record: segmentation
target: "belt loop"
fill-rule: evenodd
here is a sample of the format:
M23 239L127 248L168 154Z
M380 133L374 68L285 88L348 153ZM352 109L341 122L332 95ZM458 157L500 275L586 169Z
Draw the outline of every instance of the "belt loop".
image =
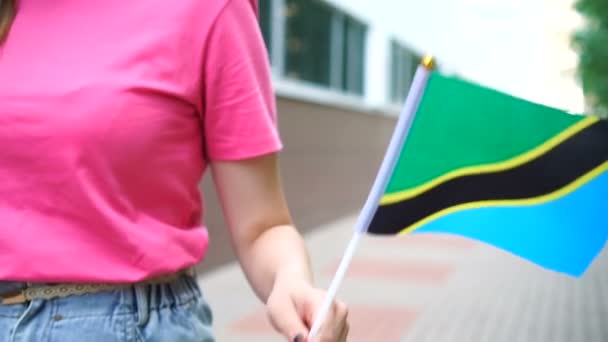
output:
M148 291L150 287L145 284L134 284L134 288L135 298L137 310L137 319L138 317L137 326L143 327L148 322L149 318L150 305L149 300Z

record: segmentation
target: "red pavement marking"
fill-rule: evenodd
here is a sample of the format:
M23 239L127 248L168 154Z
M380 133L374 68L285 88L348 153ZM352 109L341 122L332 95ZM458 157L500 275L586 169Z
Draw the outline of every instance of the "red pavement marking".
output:
M231 332L253 334L267 334L274 331L264 311L260 311L249 315L237 321L230 326L229 329Z
M365 258L359 258L352 261L346 275L348 277L375 279L379 278L400 281L404 281L439 285L445 283L456 267L453 265L445 264L432 261L416 261L412 260L404 261L373 260ZM329 276L334 276L340 261L338 261L333 265L325 270L325 274Z
M413 234L400 236L371 236L371 240L375 243L383 245L397 245L405 248L409 247L418 248L422 247L427 248L452 249L457 249L466 250L477 246L481 243L473 240L458 236L446 234L440 234L421 233L417 234Z
M418 314L413 311L404 309L375 306L355 306L350 308L349 315L350 331L348 340L352 342L381 342L398 342L407 332L415 320ZM274 332L264 312L262 311L249 315L237 321L230 327L230 331L234 333L245 334L272 334Z

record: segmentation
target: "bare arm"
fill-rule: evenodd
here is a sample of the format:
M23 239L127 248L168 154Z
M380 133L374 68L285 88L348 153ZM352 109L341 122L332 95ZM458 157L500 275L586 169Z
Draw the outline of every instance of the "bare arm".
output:
M309 258L302 238L293 225L284 196L278 169L278 162L275 153L260 157L236 162L213 162L212 167L214 178L231 236L231 240L236 254L249 281L258 297L266 303L277 277L285 277L296 280L303 280L311 284L312 280Z
M258 297L265 303L270 321L275 328L291 341L302 342L308 341L309 330L325 296L325 292L312 286L312 275L309 258L303 239L294 226L285 200L279 175L277 154L269 154L264 156L245 160L230 162L217 161L212 163L213 175L231 235L231 241L244 273ZM315 341L344 342L348 334L347 309L344 303L337 301L333 303L331 312Z

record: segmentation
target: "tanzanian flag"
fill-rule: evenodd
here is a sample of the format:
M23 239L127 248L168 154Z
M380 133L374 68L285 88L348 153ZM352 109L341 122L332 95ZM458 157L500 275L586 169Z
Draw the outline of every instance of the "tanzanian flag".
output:
M505 250L546 268L576 276L581 275L605 245L608 234L608 123L592 117L571 114L514 97L435 72L431 72L407 136L379 204L367 230L373 234L402 234L414 232L451 233L478 240Z

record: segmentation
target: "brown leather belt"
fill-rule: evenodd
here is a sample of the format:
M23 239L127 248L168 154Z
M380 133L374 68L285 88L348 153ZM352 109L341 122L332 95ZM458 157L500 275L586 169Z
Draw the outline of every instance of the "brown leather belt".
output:
M174 281L185 275L194 276L194 269L190 268L176 273L154 277L135 284L131 283L126 284L96 283L71 283L51 285L33 284L26 284L25 288L0 295L0 305L6 305L23 304L36 299L50 299L71 296L96 293L103 291L109 291L130 288L137 284L146 285L156 285L169 283Z

